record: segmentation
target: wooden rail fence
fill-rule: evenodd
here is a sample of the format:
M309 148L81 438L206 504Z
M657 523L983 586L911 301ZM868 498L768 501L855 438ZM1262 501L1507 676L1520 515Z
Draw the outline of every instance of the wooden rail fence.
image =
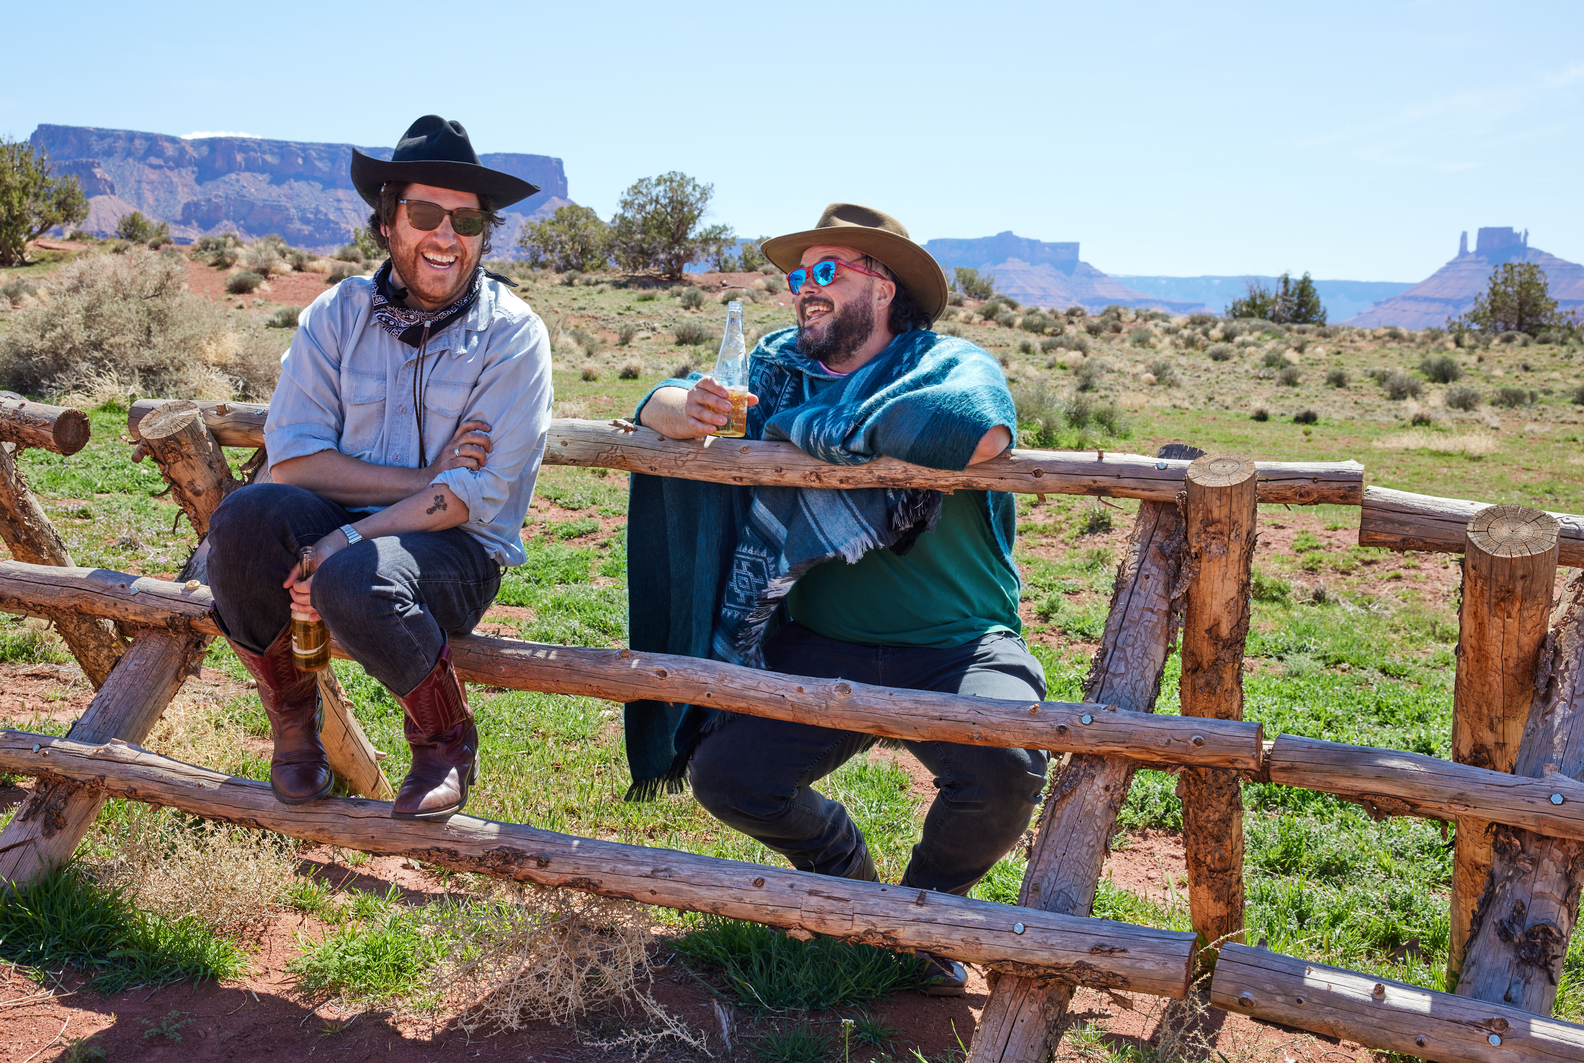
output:
M389 821L383 801L345 798L284 810L263 785L157 757L135 746L215 630L207 588L72 567L64 556L0 562L0 611L82 619L136 636L73 734L66 739L0 732L0 769L39 775L35 794L0 840L0 871L21 882L70 854L104 796L118 795L369 851L409 853L436 864L904 948L924 948L991 967L994 987L970 1050L971 1060L1038 1063L1056 1043L1074 984L1183 996L1202 942L1215 1004L1259 1017L1437 1060L1578 1060L1584 1029L1549 1019L1556 973L1575 925L1584 861L1584 572L1572 576L1561 608L1547 621L1555 565L1584 566L1584 518L1366 488L1358 463L1256 463L1175 445L1154 456L1016 450L960 473L883 460L856 467L829 467L781 443L736 440L674 441L622 422L554 421L544 461L732 483L852 488L883 485L1133 497L1141 501L1083 703L993 701L762 672L698 659L467 636L452 641L458 673L472 682L617 700L662 699L907 738L1051 749L1059 753L1017 907L561 835L458 815L445 825ZM1241 670L1258 502L1359 505L1361 544L1465 552L1453 760L1282 735L1267 743L1258 724L1241 722ZM1243 920L1240 781L1248 778L1333 793L1381 815L1421 815L1458 823L1452 964L1460 995L1433 993L1236 944ZM1190 914L1197 936L1088 919L1116 815L1137 765L1181 771L1190 877ZM237 484L220 447L262 447L265 406L143 400L128 418L140 454L153 456L196 529ZM1177 631L1183 635L1182 717L1151 714ZM14 419L0 399L0 440L53 440L64 413ZM377 768L377 756L341 704L343 760L353 772Z

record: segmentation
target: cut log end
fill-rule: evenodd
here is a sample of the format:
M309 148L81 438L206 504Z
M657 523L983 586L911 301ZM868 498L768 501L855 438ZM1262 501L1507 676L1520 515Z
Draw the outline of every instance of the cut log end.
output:
M1504 504L1487 507L1475 515L1468 525L1468 542L1491 556L1510 558L1537 556L1557 550L1561 529L1560 522L1548 513L1519 505Z
M196 404L185 399L161 404L145 416L138 426L141 439L153 441L178 436L196 421L201 422L201 412Z
M1256 464L1250 460L1230 455L1205 455L1194 460L1187 472L1188 480L1203 487L1228 487L1246 482L1257 476Z

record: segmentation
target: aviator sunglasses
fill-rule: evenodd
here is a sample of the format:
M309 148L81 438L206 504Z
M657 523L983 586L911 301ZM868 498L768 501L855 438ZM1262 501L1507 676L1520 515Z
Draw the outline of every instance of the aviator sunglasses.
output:
M856 263L837 259L824 259L809 267L801 267L788 273L787 278L790 293L794 296L798 295L805 282L811 279L818 287L826 287L835 281L839 266L867 276L883 279L890 279L883 274L869 269Z
M444 217L450 216L453 230L458 236L468 237L477 236L483 232L489 212L476 208L459 208L447 210L434 203L420 200L401 199L397 201L407 206L409 223L416 229L423 231L431 231L437 228Z

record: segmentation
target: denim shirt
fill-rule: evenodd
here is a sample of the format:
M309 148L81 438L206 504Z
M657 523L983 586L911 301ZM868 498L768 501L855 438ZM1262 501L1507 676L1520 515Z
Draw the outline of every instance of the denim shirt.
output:
M519 565L525 558L520 534L544 450L553 396L549 337L541 320L524 302L497 281L487 277L471 310L429 338L424 367L424 452L431 463L462 421L475 418L489 425L492 449L483 469L449 469L434 477L468 506L468 521L462 525L500 565ZM420 468L413 390L417 353L372 321L372 279L351 277L323 294L301 312L297 335L282 361L282 372L270 403L264 439L270 465L330 449L375 465ZM384 507L357 509L370 514Z

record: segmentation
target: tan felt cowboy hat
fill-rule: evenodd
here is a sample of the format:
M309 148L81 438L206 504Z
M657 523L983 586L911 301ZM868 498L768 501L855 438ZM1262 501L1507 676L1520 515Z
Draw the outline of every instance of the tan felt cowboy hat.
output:
M513 175L484 166L472 147L466 129L458 122L445 120L436 115L426 115L415 121L395 148L389 161L377 159L353 148L350 170L352 183L362 198L371 206L377 207L381 188L387 182L417 183L490 197L491 209L502 209L541 191L538 187Z
M833 203L826 207L815 228L774 238L763 243L761 251L779 270L789 272L799 267L802 253L812 246L831 245L850 247L881 262L895 274L921 308L934 320L947 306L948 288L943 269L926 250L910 238L907 230L897 219L881 211L851 203Z

